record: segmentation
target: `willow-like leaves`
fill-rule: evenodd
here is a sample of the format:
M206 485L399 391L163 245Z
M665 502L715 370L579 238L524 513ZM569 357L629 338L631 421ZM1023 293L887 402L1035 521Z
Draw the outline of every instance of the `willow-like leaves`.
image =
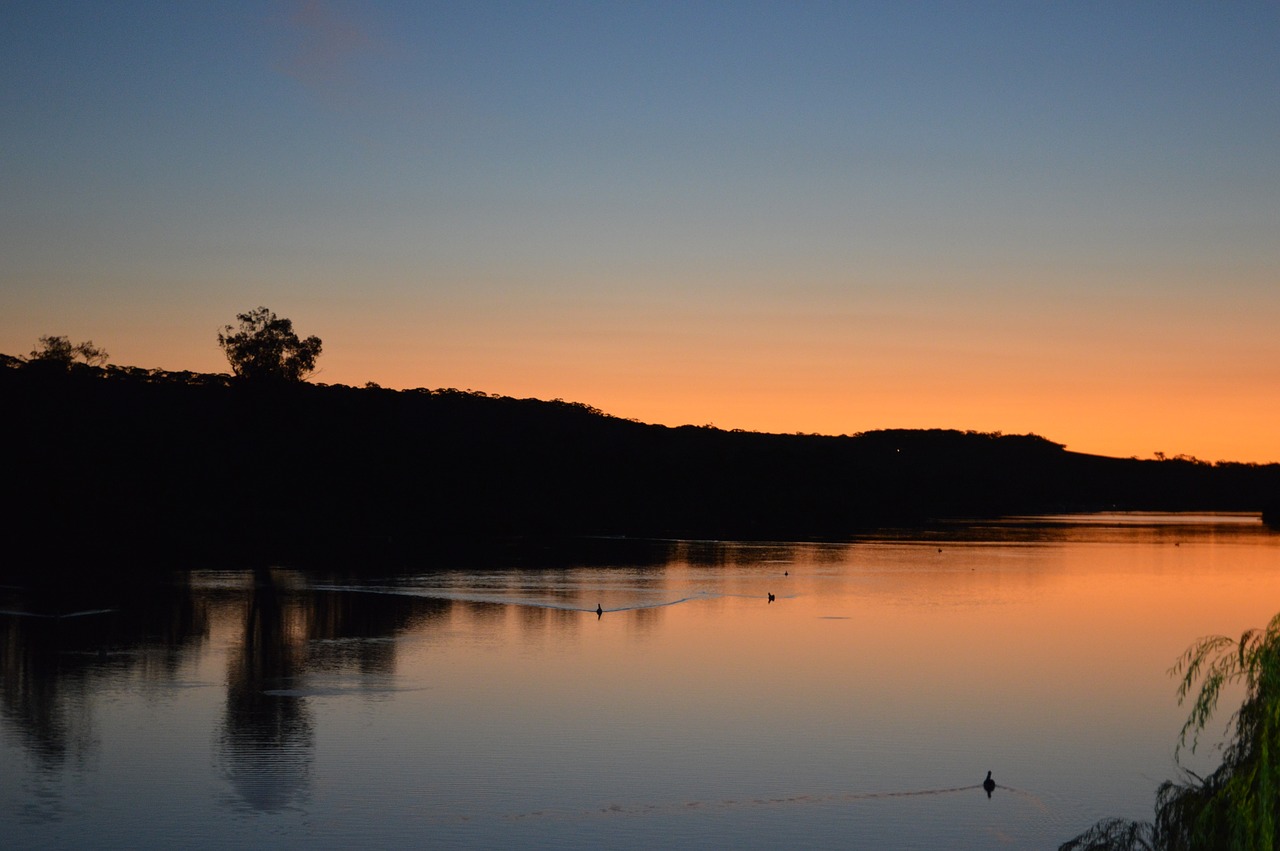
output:
M1223 687L1242 682L1245 688L1244 700L1232 719L1235 728L1224 750L1222 765L1207 778L1192 784L1164 783L1157 796L1157 833L1168 837L1168 848L1223 848L1241 851L1272 851L1280 831L1277 796L1280 792L1280 615L1275 616L1264 630L1249 629L1236 642L1221 635L1204 638L1192 645L1169 672L1181 678L1178 691L1180 703L1194 693L1191 711L1179 737L1179 749L1190 741L1193 750L1214 712Z
M1060 851L1199 851L1203 849L1230 851L1274 851L1280 831L1280 679L1280 615L1275 616L1264 630L1248 629L1238 640L1223 636L1208 636L1193 643L1168 672L1179 679L1178 696L1180 706L1190 698L1191 709L1180 733L1175 755L1187 746L1193 752L1217 708L1223 689L1241 683L1245 689L1243 702L1227 726L1234 724L1219 768L1204 779L1187 770L1182 782L1167 781L1158 788L1154 824L1107 818L1060 847Z

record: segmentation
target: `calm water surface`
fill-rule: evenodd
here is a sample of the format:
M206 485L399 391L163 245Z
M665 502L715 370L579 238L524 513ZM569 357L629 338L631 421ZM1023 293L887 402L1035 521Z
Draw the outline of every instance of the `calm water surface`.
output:
M1264 625L1280 608L1280 537L1251 516L1094 515L1014 520L829 544L595 541L585 557L542 555L567 566L382 575L375 565L352 565L351 579L283 571L213 572L109 601L68 592L54 600L10 587L1 597L0 837L14 848L422 847L587 848L1052 848L1104 816L1151 817L1155 786L1176 773L1172 747L1183 718L1166 669L1195 637ZM1217 762L1204 746L1187 764L1202 772ZM1000 785L989 800L979 785L989 769ZM1238 695L1228 695L1223 727Z

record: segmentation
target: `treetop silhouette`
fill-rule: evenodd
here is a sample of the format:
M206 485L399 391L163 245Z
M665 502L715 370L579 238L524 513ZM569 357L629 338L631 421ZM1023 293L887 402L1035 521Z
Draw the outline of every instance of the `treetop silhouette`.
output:
M45 363L56 364L70 368L75 358L80 357L88 366L101 366L105 364L109 356L106 350L95 346L91 340L72 345L66 335L42 335L39 339L39 345L29 353L31 360Z
M260 307L236 316L240 327L224 326L217 338L235 375L241 378L262 381L301 381L314 373L316 361L322 350L322 339L313 335L301 340L294 331L291 319L278 317L266 307Z

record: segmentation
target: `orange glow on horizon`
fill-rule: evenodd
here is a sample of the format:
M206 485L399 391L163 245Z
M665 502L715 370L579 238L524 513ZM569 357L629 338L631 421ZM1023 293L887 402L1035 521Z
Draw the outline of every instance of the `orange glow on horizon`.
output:
M1253 392L1248 388L1218 388L1202 394L1169 392L1155 386L1132 392L1121 386L1084 388L1063 377L1061 389L1032 394L1024 389L1031 381L968 385L936 379L909 386L862 377L810 375L793 386L784 386L764 372L752 376L729 371L721 381L710 375L660 375L652 363L622 381L607 375L546 368L545 373L559 376L549 381L533 363L507 372L458 369L454 375L471 375L466 381L442 371L439 382L421 382L409 371L380 376L377 383L398 389L452 387L520 398L559 399L586 404L615 416L666 426L693 425L774 433L810 433L837 435L892 428L944 428L1013 434L1033 433L1065 445L1069 451L1118 457L1188 454L1206 461L1280 462L1272 424L1280 421L1280 397ZM332 368L316 380L359 385L369 379L343 381Z
M639 296L634 304L527 303L435 313L411 301L392 312L333 314L267 302L304 334L317 333L325 342L315 382L361 386L370 381L395 389L452 387L520 398L559 399L590 405L611 415L663 426L700 425L774 433L848 434L887 428L939 428L1039 435L1079 452L1117 457L1188 454L1207 461L1280 462L1274 427L1280 414L1280 341L1258 329L1266 316L1232 314L1201 325L1190 307L1124 323L1122 315L1095 320L1081 309L1038 312L1032 320L998 309L987 315L954 299L933 310L875 302L862 313L769 301L765 306L678 306ZM220 373L228 368L213 338L220 324L208 317L234 318L234 307L164 313L149 324L137 320L103 327L86 321L49 325L50 329L106 346L113 363ZM7 353L26 354L28 346L10 345Z
M888 428L940 428L1040 435L1078 452L1119 457L1188 454L1207 461L1280 462L1273 425L1280 417L1280 344L1258 345L1261 315L1196 313L1197 305L1149 308L1117 300L1117 314L1098 316L1084 306L1047 306L1035 314L950 298L933 307L881 300L860 311L769 299L761 304L665 304L655 297L635 296L635 303L525 304L422 321L416 309L388 324L370 317L330 331L318 381L360 385L370 379L390 388L453 387L522 398L561 399L590 405L612 415L665 426L696 425L776 433L846 434Z

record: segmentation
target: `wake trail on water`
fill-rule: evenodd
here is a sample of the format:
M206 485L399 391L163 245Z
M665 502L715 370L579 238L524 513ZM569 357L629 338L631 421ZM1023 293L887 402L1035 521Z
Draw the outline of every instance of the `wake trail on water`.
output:
M982 783L968 785L933 789L868 792L851 792L824 794L803 794L790 796L725 799L714 801L694 801L631 805L615 804L599 808L579 811L547 809L506 816L507 820L544 819L582 819L605 816L633 816L660 815L701 810L724 810L729 809L821 804L949 795L983 790ZM1049 808L1034 794L1008 786L998 785L996 791L1013 794L1027 801L1047 814Z
M61 620L89 616L115 613L117 609L95 609L61 614L40 613L17 610L0 610L0 616L24 617L51 620Z
M380 594L394 596L407 596L447 600L455 602L482 603L595 614L596 608L550 602L545 600L469 591L452 591L441 589L366 587L356 586L318 585L313 588L318 591ZM634 611L669 607L691 602L743 595L727 595L710 592L700 592L675 599L631 603L604 608L604 613Z

